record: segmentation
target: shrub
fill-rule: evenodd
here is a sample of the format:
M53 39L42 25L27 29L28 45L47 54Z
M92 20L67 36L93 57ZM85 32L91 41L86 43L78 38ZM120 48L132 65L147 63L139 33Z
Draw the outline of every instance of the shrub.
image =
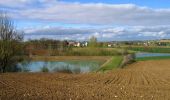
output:
M134 62L135 62L135 54L129 54L125 56L124 57L122 63L120 67L122 68L128 64L130 64Z
M49 72L49 69L47 67L43 66L41 69L41 72Z

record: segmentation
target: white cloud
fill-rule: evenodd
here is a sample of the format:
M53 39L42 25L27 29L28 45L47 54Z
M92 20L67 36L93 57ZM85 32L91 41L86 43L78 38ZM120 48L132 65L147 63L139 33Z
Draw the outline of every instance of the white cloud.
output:
M51 27L37 28L27 29L27 31L25 31L26 35L25 34L26 38L31 37L41 38L43 37L47 38L47 37L55 39L66 39L83 40L88 40L91 36L95 36L96 37L100 40L103 41L108 40L106 41L119 40L140 40L155 39L170 38L170 26L155 26L149 27L141 26L135 27L137 26L131 26L129 27L122 27L104 28L97 29L95 28L88 28L84 29L78 28L69 28L55 27Z
M58 39L74 39L83 40L87 39L91 36L95 36L101 40L105 40L130 39L128 40L137 39L149 39L166 38L170 37L169 32L170 34L170 8L162 9L155 9L147 7L143 7L132 4L115 4L93 3L89 3L85 4L79 3L71 3L63 2L55 0L0 0L0 8L5 8L9 9L9 13L13 18L21 20L34 21L49 22L58 23L92 25L104 25L109 26L112 28L103 28L99 29L89 28L84 29L78 28L49 27L51 26L37 27L29 28L25 29L26 37L37 38L46 37ZM121 27L112 27L115 25Z
M156 9L145 7L138 6L133 4L113 4L93 3L89 3L85 4L79 3L71 3L61 2L53 0L9 0L5 0L5 2L0 1L0 4L6 6L22 5L25 6L25 9L10 9L12 16L19 19L32 20L50 21L53 22L69 23L88 24L93 24L112 25L162 25L169 25L170 23L170 9ZM14 3L15 4L10 3L8 3L13 1Z
M18 7L16 8L20 7L24 7L28 4L30 4L34 2L34 0L2 0L0 1L0 5L1 5L5 7Z

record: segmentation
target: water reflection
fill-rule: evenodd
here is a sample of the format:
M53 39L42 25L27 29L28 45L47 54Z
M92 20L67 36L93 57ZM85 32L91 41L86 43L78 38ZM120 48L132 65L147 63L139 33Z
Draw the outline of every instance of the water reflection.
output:
M23 62L18 64L18 68L20 68L22 72L48 72L46 71L51 72L57 72L72 73L86 73L94 71L98 69L102 63L98 61L61 61L63 62L59 61L51 62L37 61L33 61L29 62L25 61Z

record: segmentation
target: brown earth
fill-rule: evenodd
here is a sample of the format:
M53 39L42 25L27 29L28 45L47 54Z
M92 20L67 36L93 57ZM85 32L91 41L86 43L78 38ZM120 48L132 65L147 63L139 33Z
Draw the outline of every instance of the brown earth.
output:
M41 73L12 73L0 74L0 100L25 100L23 99L30 100L53 100L51 99L58 100L98 100L170 100L170 60L162 60L158 61L148 61L138 62L128 66L123 69L118 69L108 73L100 73L80 74L72 75L74 74Z

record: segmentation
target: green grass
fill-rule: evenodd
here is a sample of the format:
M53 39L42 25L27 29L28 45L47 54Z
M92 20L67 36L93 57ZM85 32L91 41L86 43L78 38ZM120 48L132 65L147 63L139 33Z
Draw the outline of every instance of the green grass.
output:
M88 47L84 47L86 48L71 48L73 49L63 51L53 50L51 54L53 56L113 56L122 55L122 53L127 53L121 49L115 48L102 48L98 47L94 48L90 47L92 48ZM42 56L44 54L46 54L42 52ZM36 52L39 53L39 51ZM36 53L35 54L36 56Z
M148 57L136 58L136 61L140 61L153 60L157 60L170 59L170 56L157 56L155 57Z
M158 53L170 53L170 48L168 47L125 47L129 50L138 51L145 52Z
M113 68L118 68L120 65L123 59L123 57L121 56L114 56L110 59L105 63L104 63L98 71L104 72L110 70L115 69Z
M72 55L83 56L107 56L120 55L121 53L119 50L115 49L101 48L74 48L73 50L68 53Z

